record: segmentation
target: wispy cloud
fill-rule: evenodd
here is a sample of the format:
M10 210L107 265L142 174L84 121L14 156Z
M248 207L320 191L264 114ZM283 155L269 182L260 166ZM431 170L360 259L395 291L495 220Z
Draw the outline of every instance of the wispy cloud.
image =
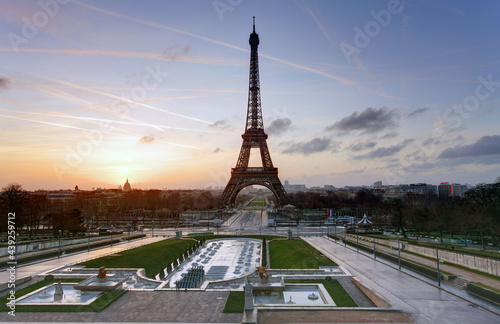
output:
M142 24L167 30L185 35L230 48L248 53L250 51L244 48L203 36L186 31L149 21L106 10L92 5L75 0L71 2L83 7L105 14L136 22ZM307 71L334 80L341 82L343 84L351 86L358 86L357 82L348 79L340 76L327 73L323 71L306 66L298 64L282 59L260 53L259 56L302 70Z
M97 90L84 86L77 85L69 82L47 77L39 76L46 79L57 83L62 84L78 89L90 92L95 93L108 97L112 98L117 99L126 103L136 105L156 111L187 119L204 123L209 124L213 124L209 121L180 114L165 110L151 105L136 101L123 97L117 96L112 94Z
M70 49L47 49L25 48L19 48L15 51L25 52L70 55L88 55L131 58L153 60L163 60L185 62L215 65L243 65L247 64L247 61L242 59L213 57L196 57L183 55L183 49L179 52L169 49L167 49L160 53L156 53L136 51L114 50L111 49L107 50L92 50ZM12 52L14 49L7 47L0 48L0 52Z
M429 110L430 109L425 107L423 108L419 108L409 113L408 116L409 118L414 117L418 115L422 114Z

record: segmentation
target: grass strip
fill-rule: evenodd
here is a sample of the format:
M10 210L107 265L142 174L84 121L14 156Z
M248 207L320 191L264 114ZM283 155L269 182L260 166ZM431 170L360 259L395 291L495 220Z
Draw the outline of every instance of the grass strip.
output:
M270 262L271 262L270 266L274 269L319 269L319 266L337 266L337 264L315 249L306 242L301 239L294 239L290 240L275 240L269 243Z
M228 296L225 306L223 310L223 313L243 313L244 309L245 299L244 292L238 291L231 291Z

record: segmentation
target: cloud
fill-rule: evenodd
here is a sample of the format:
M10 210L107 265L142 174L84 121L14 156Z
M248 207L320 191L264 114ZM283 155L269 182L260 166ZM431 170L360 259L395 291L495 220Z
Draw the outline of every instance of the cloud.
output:
M326 127L325 131L335 131L348 133L352 131L362 131L363 134L367 134L374 133L398 126L399 115L393 110L388 109L386 106L379 109L369 107L362 112L355 112L330 126Z
M226 120L217 120L217 121L209 125L210 128L228 129L229 129L233 128L229 125L228 125Z
M409 113L408 116L410 118L420 114L422 114L429 110L429 108L419 108Z
M370 149L376 146L378 144L374 142L363 142L361 143L357 143L350 145L347 149L352 151L354 152L358 152L363 150Z
M219 147L218 147L212 152L215 153L223 152L223 150Z
M458 145L451 148L448 148L441 153L437 158L452 158L471 157L475 157L489 155L496 155L500 154L500 135L493 135L491 136L485 136L481 138L474 143L469 145Z
M365 172L365 169L356 169L358 170L354 170L342 172L334 172L329 174L329 175L334 176L342 175L341 176L352 174L360 174Z
M353 158L357 160L364 159L368 159L381 158L391 156L399 152L404 148L410 143L414 141L415 140L411 139L409 140L405 140L402 142L398 144L387 147L381 147L366 154L354 156Z
M0 77L0 89L6 89L10 88L10 80L8 78L4 77Z
M286 132L291 129L292 121L288 118L279 118L272 121L269 127L267 127L267 133L272 134L278 135L282 134Z
M304 142L294 143L289 144L289 147L282 151L283 154L302 154L305 156L315 153L326 151L330 149L335 149L335 145L330 138L315 138L308 142Z
M156 140L154 135L150 135L152 136L144 136L139 139L139 142L142 144L150 144L154 142Z
M143 59L176 61L189 62L198 64L219 65L235 65L237 66L247 64L245 60L233 58L219 57L209 57L191 56L187 55L188 51L182 50L177 52L170 49L170 48L158 53L154 52L129 51L123 50L101 50L59 49L47 49L25 48L16 48L16 51L36 53L46 53L70 55L90 55L94 56L125 57ZM10 47L0 47L0 52L11 52L15 50Z
M162 56L163 56L169 60L174 61L179 58L184 57L190 52L190 46L188 45L183 48L182 48L178 45L176 45L168 48L162 51Z
M398 132L392 131L394 132L390 132L381 137L381 139L393 138L394 137L398 136L399 134Z

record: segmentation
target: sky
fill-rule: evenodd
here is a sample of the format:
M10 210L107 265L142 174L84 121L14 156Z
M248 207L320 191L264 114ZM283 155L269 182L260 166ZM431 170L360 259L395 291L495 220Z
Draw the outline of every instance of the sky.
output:
M416 183L492 183L500 174L500 26L498 1L414 0L410 1L214 0L201 1L63 0L0 0L0 188L17 181L27 190L79 188L89 190L94 187L116 188L128 179L134 189L225 187L240 151L247 112L249 65L249 35L252 31L252 17L256 16L256 31L260 36L259 61L262 107L270 154L282 182L312 186L332 185L337 187L373 184L377 180L390 185ZM258 155L252 152L251 166L259 166Z

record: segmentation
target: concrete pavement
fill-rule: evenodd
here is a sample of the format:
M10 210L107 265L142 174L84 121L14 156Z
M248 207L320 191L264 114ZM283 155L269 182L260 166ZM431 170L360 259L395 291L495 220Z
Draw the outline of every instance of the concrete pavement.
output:
M41 273L67 265L78 263L86 260L95 258L110 254L144 245L162 240L167 238L161 237L150 237L122 243L115 244L111 247L109 246L104 248L68 255L64 255L60 258L53 259L32 264L17 267L15 273L17 279L29 276L33 277ZM0 284L5 283L9 281L9 271L0 271Z
M356 277L386 298L393 306L409 314L416 323L469 323L500 323L500 315L480 307L451 293L437 287L385 264L377 261L365 255L352 250L323 237L316 237L303 239L324 254L346 268Z
M478 282L483 284L489 287L500 289L500 281L493 278L476 273L450 265L440 263L440 271L451 273L469 281L474 282ZM401 251L401 257L425 265L430 268L435 269L437 268L436 260L430 260L405 251ZM377 251L379 251L397 256L397 249L393 249L377 244L376 247ZM360 240L359 244L364 246L373 247L373 243L364 242ZM348 240L351 242L356 242L355 236L348 235Z

